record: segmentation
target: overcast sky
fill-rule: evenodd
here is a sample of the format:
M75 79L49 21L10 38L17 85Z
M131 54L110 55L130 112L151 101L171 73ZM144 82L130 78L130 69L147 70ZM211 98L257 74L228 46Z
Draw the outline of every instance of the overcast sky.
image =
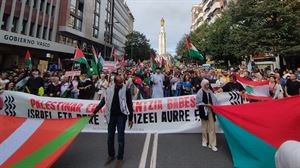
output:
M148 39L150 39L150 43L152 48L158 49L158 36L160 29L160 19L163 17L165 20L166 31L167 37L167 52L170 52L171 54L175 54L176 46L177 42L180 40L183 35L190 32L191 20L191 9L193 4L201 3L201 0L127 0L127 3L133 14L135 18L134 29L145 34Z

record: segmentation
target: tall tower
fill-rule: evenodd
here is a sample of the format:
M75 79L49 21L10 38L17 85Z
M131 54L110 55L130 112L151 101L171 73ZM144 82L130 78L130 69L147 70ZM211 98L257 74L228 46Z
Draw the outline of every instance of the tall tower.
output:
M166 35L165 28L164 23L165 25L165 20L162 18L160 22L160 27L161 25L160 29L159 38L159 44L158 42L159 46L158 46L159 48L158 55L162 55L166 54Z

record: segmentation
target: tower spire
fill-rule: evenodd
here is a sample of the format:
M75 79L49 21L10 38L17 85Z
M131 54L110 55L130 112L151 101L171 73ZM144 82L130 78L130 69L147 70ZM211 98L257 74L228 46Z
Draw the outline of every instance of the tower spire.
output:
M165 21L163 17L160 22L161 23L161 27L164 27Z
M162 55L166 54L166 38L165 25L165 21L163 17L160 21L160 24L161 28L160 26L159 41L159 49L158 54L162 56Z

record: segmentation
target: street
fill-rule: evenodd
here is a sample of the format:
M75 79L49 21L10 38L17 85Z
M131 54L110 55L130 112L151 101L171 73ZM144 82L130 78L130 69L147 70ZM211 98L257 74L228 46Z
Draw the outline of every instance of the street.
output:
M156 168L215 168L226 168L233 167L230 153L225 139L224 134L217 134L218 152L214 152L208 148L203 148L201 145L201 134L158 134L126 134L126 141L123 168ZM93 133L81 133L60 158L53 164L52 168L99 168L103 167L107 157L107 147L106 142L107 134ZM115 161L109 165L105 167L109 168L114 168Z

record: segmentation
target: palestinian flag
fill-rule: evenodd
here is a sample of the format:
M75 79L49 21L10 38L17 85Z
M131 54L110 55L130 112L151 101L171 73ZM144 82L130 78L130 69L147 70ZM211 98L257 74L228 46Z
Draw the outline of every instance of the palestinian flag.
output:
M104 62L105 62L102 56L101 57L101 53L99 53L98 58L98 63L97 61L99 70L102 70L104 67Z
M116 49L112 48L110 59L110 61L118 62L119 61L118 57L115 52L115 50Z
M29 68L29 70L32 70L32 61L31 56L29 50L27 50L25 57L25 62L26 64Z
M248 99L259 100L271 100L272 98L269 93L269 81L263 81L259 82L257 81L253 81L243 78L238 75L236 75L237 79L237 81L241 83L245 89L246 91L246 93L242 96Z
M92 46L92 50L93 54L91 62L92 67L94 75L99 75L98 63L97 52L95 48L93 47L95 46Z
M294 97L270 101L230 106L214 106L213 108L223 129L227 142L231 151L234 167L265 168L275 168L275 163L274 156L281 144L288 140L293 140L300 141L300 126L299 122L300 114L300 96L296 96Z
M74 61L80 63L85 64L87 73L87 76L90 77L91 75L90 67L87 60L82 52L79 48L76 48L75 51Z
M204 61L204 57L203 56L190 41L188 37L187 36L186 40L188 51L188 55L193 59L201 59L199 60Z
M59 157L67 148L73 141L80 132L83 127L88 123L89 119L88 117L82 118L58 120L58 119L49 120L37 119L26 118L12 117L0 115L0 125L3 127L0 127L0 167L50 167Z

